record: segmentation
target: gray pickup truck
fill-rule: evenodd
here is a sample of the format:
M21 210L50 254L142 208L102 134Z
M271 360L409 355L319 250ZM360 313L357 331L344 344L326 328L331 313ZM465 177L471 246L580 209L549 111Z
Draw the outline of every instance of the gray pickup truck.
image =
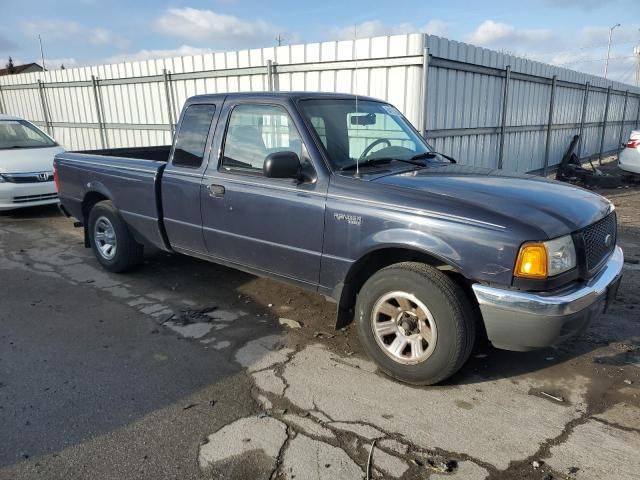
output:
M580 332L614 300L622 273L623 253L616 243L617 221L613 205L603 197L586 190L534 177L459 165L453 159L434 151L394 106L371 98L319 93L242 93L196 96L186 101L172 146L59 153L55 159L55 177L63 212L84 226L86 243L105 269L122 273L139 263L146 245L188 255L292 283L322 294L338 303L337 327L355 320L363 348L385 373L413 384L435 384L454 374L468 359L477 337L485 335L496 348L523 351L552 345Z

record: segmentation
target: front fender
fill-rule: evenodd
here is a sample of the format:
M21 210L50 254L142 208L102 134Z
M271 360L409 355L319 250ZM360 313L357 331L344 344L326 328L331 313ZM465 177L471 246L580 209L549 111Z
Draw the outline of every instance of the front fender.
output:
M423 231L414 230L407 228L395 228L377 232L364 239L362 243L362 250L359 256L361 258L377 250L394 248L414 250L414 251L428 255L441 262L448 265L460 273L464 274L463 270L460 264L461 256L459 252L451 245L440 238Z

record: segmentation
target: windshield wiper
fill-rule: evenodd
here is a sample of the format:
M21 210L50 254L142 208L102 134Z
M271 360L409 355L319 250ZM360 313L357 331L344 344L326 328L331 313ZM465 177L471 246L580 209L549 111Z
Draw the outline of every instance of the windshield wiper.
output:
M415 155L409 160L414 160L423 159L434 158L438 156L440 156L448 160L452 163L457 163L457 161L451 157L448 156L438 152L424 152Z
M354 170L361 167L373 166L377 166L382 164L386 164L390 163L394 159L385 157L383 158L379 158L371 159L363 161L359 161L355 163L340 168L340 171L345 171Z
M20 145L11 145L13 146L1 147L0 148L1 149L17 149L30 148L34 148L32 147Z
M432 152L425 152L416 155L408 159L404 159L393 157L381 157L367 160L355 163L341 168L340 171L354 170L360 167L374 166L383 164L387 164L394 161L405 163L421 167L425 167L427 166L424 162L415 161L417 160L435 157L439 155L444 157L456 164L455 160L438 153Z

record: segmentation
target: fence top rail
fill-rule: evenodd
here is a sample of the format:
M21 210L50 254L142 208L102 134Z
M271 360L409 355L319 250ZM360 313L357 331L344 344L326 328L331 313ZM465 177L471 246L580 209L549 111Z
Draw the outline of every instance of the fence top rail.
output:
M291 73L321 70L325 71L332 70L374 68L401 66L423 66L423 55L410 55L399 57L385 57L355 60L346 60L283 64L273 63L274 73ZM429 55L429 68L442 68L503 78L507 75L505 69L476 64ZM169 72L172 80L188 80L226 77L242 75L265 75L268 67L264 66L243 67L202 71L196 72L173 73ZM102 79L96 78L100 85L122 85L146 83L156 83L164 81L164 74L121 78L115 79ZM518 80L547 85L551 85L553 81L552 77L545 77L511 70L510 76L511 80ZM78 80L67 82L40 82L47 88L92 87L92 80ZM7 91L39 88L39 82L24 84L0 85L0 89ZM556 86L584 90L586 84L564 80L557 80ZM632 85L629 90L613 89L611 85L611 94L618 95L626 95L636 98L640 98L640 94L632 91ZM606 93L609 88L591 85L589 89L594 92Z
M423 66L423 55L409 55L396 57L383 57L354 60L340 60L298 63L273 63L274 73L290 73L321 70L323 71L349 69L377 68L403 66ZM226 77L245 75L265 75L267 71L267 65L262 66L255 66L177 73L168 72L173 80L187 80ZM113 79L101 79L95 76L100 85L121 85L145 83L154 83L164 81L164 74L144 76L136 76ZM91 80L77 80L66 82L40 82L48 88L83 87L93 86ZM5 91L39 88L39 82L32 83L7 85L0 85L1 89Z
M492 67L470 63L439 57L430 56L429 65L434 68L441 68L479 74L504 78L506 77L506 70L500 68ZM519 80L547 85L551 85L553 81L553 77L545 77L511 70L510 77L513 80ZM584 90L586 83L589 83L589 90L593 92L599 92L606 93L609 88L603 87L595 86L588 82L583 83L573 82L565 80L557 80L555 84L559 87L564 87ZM611 93L618 95L629 95L640 99L640 93L631 92L632 85L629 90L613 89L611 85Z

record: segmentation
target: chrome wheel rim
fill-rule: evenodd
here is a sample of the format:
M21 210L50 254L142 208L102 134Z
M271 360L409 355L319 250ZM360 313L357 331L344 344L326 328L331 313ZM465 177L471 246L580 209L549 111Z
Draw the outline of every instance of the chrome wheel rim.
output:
M96 221L94 229L94 238L97 249L100 255L107 260L111 260L115 257L117 250L117 241L114 227L111 222L107 217L101 216Z
M372 309L371 320L371 325L374 336L378 345L384 353L398 363L408 365L420 363L428 359L432 354L435 348L437 339L437 328L433 317L427 306L412 294L401 291L394 291L386 294L379 298Z

